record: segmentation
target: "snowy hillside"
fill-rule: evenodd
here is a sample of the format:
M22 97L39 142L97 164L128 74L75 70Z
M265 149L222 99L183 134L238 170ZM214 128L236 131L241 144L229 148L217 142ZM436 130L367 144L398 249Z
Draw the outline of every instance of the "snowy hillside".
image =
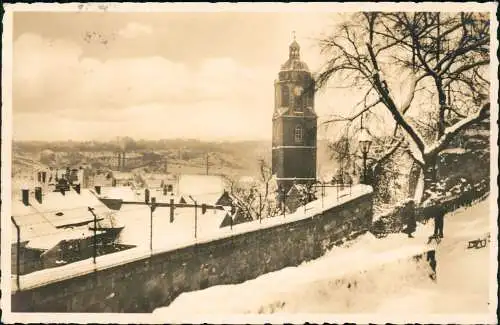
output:
M414 240L402 234L394 234L382 239L377 239L370 234L365 234L346 246L337 247L321 258L301 265L266 274L241 284L217 286L194 292L183 293L167 307L156 309L154 314L162 318L174 318L189 314L244 314L311 313L347 314L358 313L378 314L389 322L389 317L403 316L409 321L423 320L426 315L441 313L449 314L488 313L489 303L489 256L491 242L483 249L467 249L467 241L484 237L490 230L488 199L470 208L446 215L444 231L445 237L436 249L437 265L437 282L432 281L429 276L430 269L425 258L417 263L411 257L426 250L427 237L432 233L433 223L419 224ZM422 314L414 320L407 315L417 313Z

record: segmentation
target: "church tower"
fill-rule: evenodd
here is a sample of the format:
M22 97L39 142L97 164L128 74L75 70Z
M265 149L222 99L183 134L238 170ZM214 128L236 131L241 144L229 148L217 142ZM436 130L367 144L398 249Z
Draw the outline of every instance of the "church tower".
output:
M314 80L306 64L300 60L300 47L295 38L289 47L289 58L281 67L278 80L275 81L275 104L273 117L272 156L272 170L277 179L278 184L288 190L294 182L298 184L310 184L316 181L317 123L317 116L314 110Z

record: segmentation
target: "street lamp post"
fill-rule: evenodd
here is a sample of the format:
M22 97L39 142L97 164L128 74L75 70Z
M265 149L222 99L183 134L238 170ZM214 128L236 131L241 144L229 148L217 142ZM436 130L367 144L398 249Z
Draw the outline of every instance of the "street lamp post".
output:
M367 176L367 157L370 147L372 143L372 139L368 131L364 128L362 128L360 132L360 134L358 138L359 144L363 159L363 183L366 184L368 183Z

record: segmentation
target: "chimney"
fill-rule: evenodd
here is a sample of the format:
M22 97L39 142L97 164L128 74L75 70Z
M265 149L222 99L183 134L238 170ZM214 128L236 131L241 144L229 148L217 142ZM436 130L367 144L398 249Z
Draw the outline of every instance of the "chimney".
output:
M101 186L95 186L95 190L98 195L102 194L101 193Z
M23 204L27 206L28 204L29 206L29 189L22 189L22 200Z
M145 203L149 203L149 199L150 193L149 189L145 189Z
M42 188L40 187L35 187L35 198L41 205L42 201Z
M79 195L81 192L81 186L79 182L78 184L74 185L75 192L76 191Z

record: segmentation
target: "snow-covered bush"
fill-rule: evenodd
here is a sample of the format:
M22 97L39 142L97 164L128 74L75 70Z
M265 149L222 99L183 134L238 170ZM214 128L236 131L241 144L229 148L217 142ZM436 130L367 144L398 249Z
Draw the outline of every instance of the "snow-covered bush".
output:
M414 201L410 199L406 199L401 201L389 209L380 210L375 214L373 223L371 231L374 235L378 237L383 236L388 233L393 233L402 231L406 223L406 219L410 213L414 213L414 211L409 211L409 208L415 210Z

